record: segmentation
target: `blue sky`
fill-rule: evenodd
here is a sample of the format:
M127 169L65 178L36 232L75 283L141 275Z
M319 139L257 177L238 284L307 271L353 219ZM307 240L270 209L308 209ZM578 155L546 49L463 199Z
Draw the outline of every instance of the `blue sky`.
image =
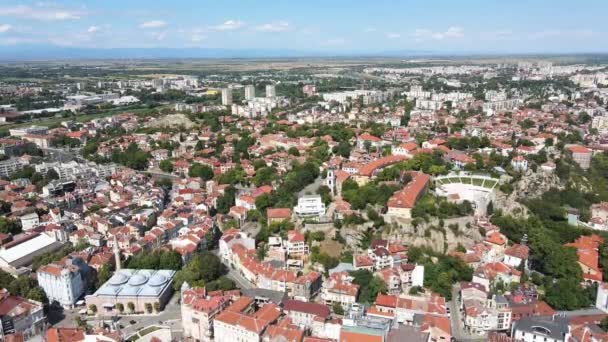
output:
M284 49L314 51L350 51L369 52L415 50L443 52L489 52L512 53L541 52L606 52L608 48L608 0L579 0L575 1L555 0L428 0L424 1L392 0L213 0L185 0L163 1L141 0L104 0L39 2L0 0L0 49L4 46L51 45L73 47L113 48L168 47L193 47L239 49Z

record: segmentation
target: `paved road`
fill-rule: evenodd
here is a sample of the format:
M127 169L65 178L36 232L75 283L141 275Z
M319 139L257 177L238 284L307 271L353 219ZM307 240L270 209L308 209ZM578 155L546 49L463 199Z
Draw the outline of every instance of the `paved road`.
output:
M222 260L222 263L227 267L229 272L226 276L228 278L234 281L239 288L242 289L250 289L255 287L242 275L236 270ZM215 249L211 252L221 258L219 254L219 249Z
M233 280L240 289L250 289L255 287L237 271L231 268L227 265L229 269L229 273L227 274L227 278Z
M452 299L447 304L450 309L450 324L451 328L452 336L456 341L461 342L470 342L485 341L485 338L474 335L467 334L464 328L464 320L461 315L460 309L459 296L459 285L454 285L452 289Z
M310 194L316 194L319 187L323 185L324 185L324 178L323 180L320 176L315 179L315 181L307 186L302 190L298 193L298 197L305 196L303 195Z

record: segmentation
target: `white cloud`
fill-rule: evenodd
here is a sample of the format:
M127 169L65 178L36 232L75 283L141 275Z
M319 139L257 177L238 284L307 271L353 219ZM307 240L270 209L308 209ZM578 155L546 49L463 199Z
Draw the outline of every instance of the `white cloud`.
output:
M365 28L364 31L364 32L369 33L378 31L376 30L378 29L371 27L367 27L369 28Z
M268 23L260 25L255 27L255 30L261 32L274 32L272 33L280 32L284 32L289 30L292 28L288 22L284 21L277 21L279 22Z
M79 10L66 9L43 3L40 3L33 7L26 5L20 5L8 7L0 7L0 16L6 16L44 21L57 21L76 20L81 18L84 13Z
M435 32L428 29L416 29L413 35L416 41L420 41L428 39L439 40L460 38L464 36L464 29L460 27L452 26L447 29L446 31L442 32Z
M7 32L12 29L12 26L8 24L2 24L4 25L0 25L0 33L4 33Z
M140 28L148 29L155 28L159 28L164 27L168 24L167 23L161 20L150 20L152 21L147 21L142 23L140 26Z
M99 31L100 29L100 27L98 26L90 26L87 30L88 33L94 33Z
M386 36L387 38L392 39L396 39L401 37L401 34L397 33L387 33Z
M236 20L228 20L223 23L219 25L212 27L212 29L220 31L226 31L237 30L243 27L244 23L240 21Z

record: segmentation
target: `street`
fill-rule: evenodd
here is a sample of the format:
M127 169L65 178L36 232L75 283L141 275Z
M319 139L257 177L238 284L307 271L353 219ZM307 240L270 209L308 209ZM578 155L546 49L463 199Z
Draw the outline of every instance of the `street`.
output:
M452 335L455 341L462 342L470 342L485 341L485 338L479 336L467 334L464 329L464 323L463 318L461 318L460 306L458 301L460 289L456 283L452 288L452 298L447 304L450 311L450 324Z
M233 269L228 265L225 265L229 268L229 273L225 276L235 282L238 288L243 289L250 289L254 287L250 282L241 275L238 271Z

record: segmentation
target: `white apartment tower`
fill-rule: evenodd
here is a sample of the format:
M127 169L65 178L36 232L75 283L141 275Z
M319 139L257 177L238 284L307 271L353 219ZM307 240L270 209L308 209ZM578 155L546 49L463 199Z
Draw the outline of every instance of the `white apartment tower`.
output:
M275 85L271 84L272 85L266 85L266 97L276 97L276 89Z
M224 88L221 92L222 96L222 105L228 106L232 104L232 89L228 88Z
M253 85L246 85L245 88L245 99L247 100L251 100L255 98L255 86Z

